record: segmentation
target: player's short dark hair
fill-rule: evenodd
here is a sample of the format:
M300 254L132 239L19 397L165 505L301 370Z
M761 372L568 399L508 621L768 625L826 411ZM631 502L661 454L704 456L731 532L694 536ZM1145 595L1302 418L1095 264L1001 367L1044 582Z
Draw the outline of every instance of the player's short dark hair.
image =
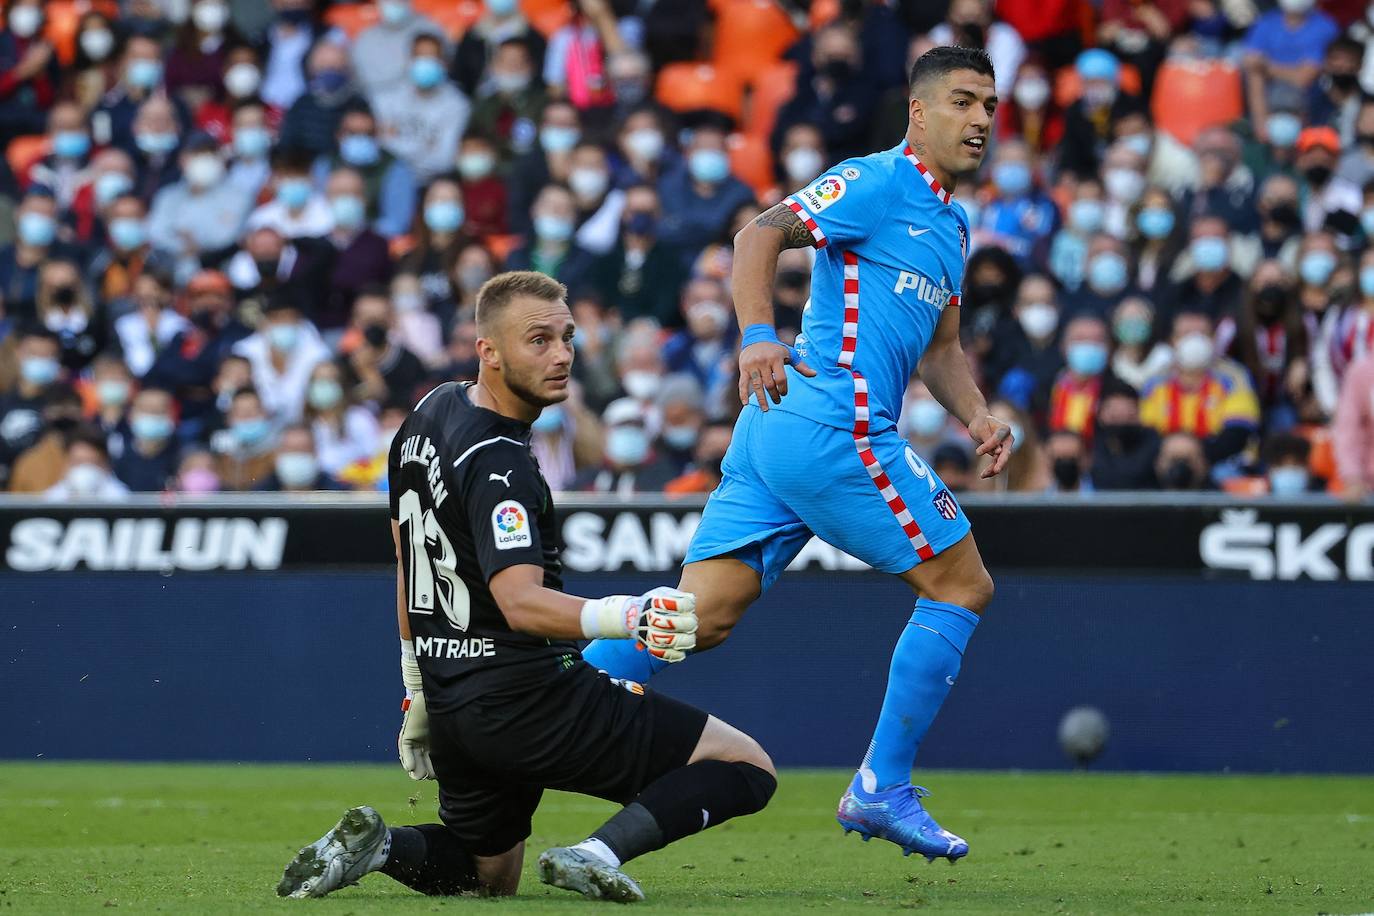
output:
M496 275L485 282L478 292L476 300L476 320L480 336L487 336L493 324L516 297L527 297L550 302L566 299L568 291L566 286L548 275L535 271L508 271Z
M909 93L914 97L931 81L957 70L971 70L995 79L994 66L987 52L983 49L954 46L939 46L929 50L916 60L911 69L909 81Z

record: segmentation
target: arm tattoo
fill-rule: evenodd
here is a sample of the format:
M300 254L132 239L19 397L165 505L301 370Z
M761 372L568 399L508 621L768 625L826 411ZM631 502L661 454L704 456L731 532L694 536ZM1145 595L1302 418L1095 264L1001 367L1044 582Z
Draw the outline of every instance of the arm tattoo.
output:
M815 243L813 235L794 211L784 204L779 203L757 217L755 223L760 226L777 228L783 234L783 249L813 247Z

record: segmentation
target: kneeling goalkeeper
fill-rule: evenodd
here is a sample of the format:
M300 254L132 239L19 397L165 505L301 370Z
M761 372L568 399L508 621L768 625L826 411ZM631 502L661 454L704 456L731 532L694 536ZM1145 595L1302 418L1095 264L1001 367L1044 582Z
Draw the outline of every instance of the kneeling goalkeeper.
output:
M752 738L704 712L634 683L613 680L582 660L575 639L634 638L659 659L678 661L695 645L694 595L670 589L586 600L562 593L558 535L551 495L529 450L530 424L543 408L567 398L574 326L562 285L539 273L512 271L486 282L477 301L479 375L476 384L443 383L423 399L397 433L388 458L391 513L398 558L397 608L407 700L399 747L402 764L414 779L438 779L441 823L388 828L370 806L350 809L332 830L291 860L277 889L280 896L320 897L377 870L424 894L515 893L532 818L544 788L576 791L626 805L581 844L548 850L538 860L542 881L598 899L642 900L642 890L619 867L636 856L765 806L777 785L771 760Z

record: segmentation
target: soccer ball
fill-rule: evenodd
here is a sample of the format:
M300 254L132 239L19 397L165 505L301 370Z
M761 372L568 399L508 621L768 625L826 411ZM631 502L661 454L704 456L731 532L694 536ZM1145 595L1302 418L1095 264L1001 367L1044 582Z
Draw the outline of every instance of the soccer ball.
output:
M1102 711L1093 706L1080 706L1069 710L1060 721L1058 735L1062 750L1079 766L1085 766L1103 751L1110 732L1108 720Z

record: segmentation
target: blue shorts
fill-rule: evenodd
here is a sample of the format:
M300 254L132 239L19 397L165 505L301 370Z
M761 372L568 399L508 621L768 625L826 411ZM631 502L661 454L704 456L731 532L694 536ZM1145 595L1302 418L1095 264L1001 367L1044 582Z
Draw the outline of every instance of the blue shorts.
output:
M953 494L893 429L857 441L853 433L780 410L764 412L752 404L741 413L723 463L721 483L711 495L685 558L686 563L726 556L739 559L759 572L766 591L813 535L884 572L901 574L962 540L971 527Z

